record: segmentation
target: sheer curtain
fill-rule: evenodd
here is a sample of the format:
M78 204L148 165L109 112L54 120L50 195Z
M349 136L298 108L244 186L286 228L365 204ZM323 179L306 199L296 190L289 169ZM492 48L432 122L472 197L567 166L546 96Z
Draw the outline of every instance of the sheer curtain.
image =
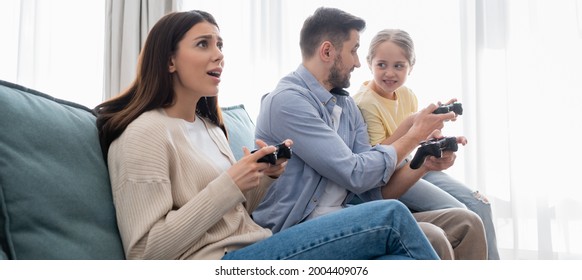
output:
M76 102L92 108L103 100L115 95L130 84L135 76L137 58L148 31L161 16L170 11L176 9L177 1L171 0L121 0L117 1L89 0L82 1L68 0L8 0L0 2L0 35L3 39L3 43L0 47L0 79L20 84L52 95L56 97Z
M128 87L136 76L136 70L137 62L140 51L149 31L158 20L165 14L173 10L176 10L177 2L173 0L106 0L106 9L105 20L106 26L105 47L104 84L103 99L108 99L116 95L121 91Z
M300 62L298 39L302 21L319 6L336 6L366 19L368 26L361 38L360 59L363 65L352 74L350 92L354 92L363 81L371 77L364 60L371 37L382 28L400 28L409 31L416 44L418 60L407 84L416 92L422 105L457 97L464 105L465 113L457 122L446 125L445 135L467 135L470 143L460 151L456 165L447 172L486 194L492 202L502 259L582 259L582 241L575 236L582 236L582 193L575 177L576 159L580 158L574 135L580 119L575 108L582 100L582 4L580 0L561 1L539 0L494 0L442 1L420 0L401 1L391 0L334 1L310 0L279 1L253 0L234 2L184 0L180 9L203 9L215 14L224 38L226 66L220 94L221 103L245 103L252 117L256 117L261 95L272 89L280 77L295 69ZM232 10L223 9L224 5L234 6Z
M582 191L575 175L578 160L582 154L575 144L581 117L577 113L582 91L582 1L528 1L481 0L464 5L465 14L475 15L465 19L474 22L474 35L465 32L465 46L467 50L463 62L466 67L465 94L471 113L471 122L465 124L466 131L475 141L473 155L467 158L467 166L471 166L469 178L493 198L500 247L512 258L566 259L582 257L582 242L574 237L582 234Z
M43 1L39 0L9 0L0 2L0 36L2 40L0 47L0 79L15 83L91 107L101 101L103 68L104 6L103 0L88 0L84 1L64 0Z

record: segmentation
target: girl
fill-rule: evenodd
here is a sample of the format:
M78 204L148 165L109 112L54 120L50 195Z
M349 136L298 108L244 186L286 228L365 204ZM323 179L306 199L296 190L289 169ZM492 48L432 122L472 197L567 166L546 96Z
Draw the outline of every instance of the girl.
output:
M371 42L367 58L368 65L373 75L373 79L365 82L353 97L358 105L367 124L371 144L375 145L386 139L390 142L394 142L410 128L415 113L418 109L417 99L414 93L404 85L408 76L412 70L416 60L413 41L406 31L395 29L386 29L377 33ZM455 207L468 208L480 216L485 227L488 246L488 259L500 259L497 248L495 230L493 225L491 207L486 198L477 191L473 191L460 182L440 171L430 171L404 194L397 198L414 211L427 211ZM461 144L466 144L466 139L462 137L456 137ZM456 102L453 98L449 103Z

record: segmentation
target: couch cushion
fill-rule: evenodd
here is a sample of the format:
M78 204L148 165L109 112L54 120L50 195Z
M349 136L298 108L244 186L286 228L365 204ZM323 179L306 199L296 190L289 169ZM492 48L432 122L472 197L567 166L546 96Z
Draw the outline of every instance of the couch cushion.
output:
M230 147L236 159L240 159L244 155L241 147L246 146L249 150L253 150L255 146L255 134L254 136L255 126L247 112L243 104L233 106L221 108L224 122L228 134Z
M116 223L107 168L102 157L94 117L89 109L80 105L56 99L36 91L0 80L0 243L9 259L124 259L124 254Z

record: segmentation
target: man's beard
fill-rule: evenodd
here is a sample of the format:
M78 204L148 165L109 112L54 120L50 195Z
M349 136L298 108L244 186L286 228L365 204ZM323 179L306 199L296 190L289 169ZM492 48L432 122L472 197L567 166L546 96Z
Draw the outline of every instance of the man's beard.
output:
M334 88L340 88L344 89L350 87L349 73L345 75L342 75L341 70L341 69L343 65L341 57L338 55L335 60L330 72L328 79L329 84Z

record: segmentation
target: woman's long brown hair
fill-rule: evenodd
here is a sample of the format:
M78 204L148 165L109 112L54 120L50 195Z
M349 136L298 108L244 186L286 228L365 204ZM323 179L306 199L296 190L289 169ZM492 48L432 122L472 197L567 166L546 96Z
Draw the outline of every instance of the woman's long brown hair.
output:
M107 154L110 144L122 134L129 124L143 113L152 109L169 107L175 103L175 95L172 80L172 75L168 70L171 57L177 50L178 44L183 37L195 24L205 21L219 27L212 15L206 12L196 10L185 12L176 12L165 15L156 23L149 33L139 58L136 78L128 89L117 96L100 104L94 108L97 118L96 122L99 134L99 139L104 157L107 162ZM197 114L210 120L221 128L226 136L226 130L224 126L217 96L201 98L198 103L196 109Z

